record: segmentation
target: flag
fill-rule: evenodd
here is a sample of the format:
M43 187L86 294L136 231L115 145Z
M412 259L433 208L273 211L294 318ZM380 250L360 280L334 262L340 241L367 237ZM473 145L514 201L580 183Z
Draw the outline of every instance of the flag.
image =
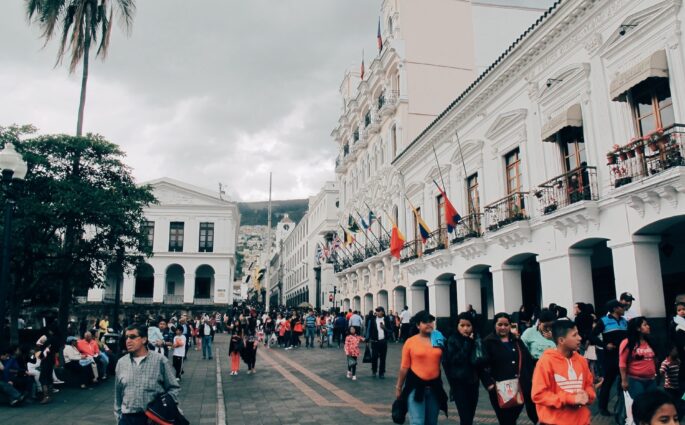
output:
M333 241L332 246L332 250L335 251L341 248L342 246L342 242L339 236L336 233L336 236Z
M327 243L326 242L323 246L322 255L323 259L326 260L328 259L330 255L330 251L329 247Z
M316 247L315 254L315 261L319 264L323 254L323 252L321 246L318 242Z
M362 227L366 230L368 230L370 226L362 217L361 219L361 223Z
M399 230L397 225L394 222L391 233L390 249L391 255L399 259L401 254L401 251L403 247L405 242L405 238Z
M348 230L351 232L356 233L360 231L360 229L358 225L350 213L348 220Z
M361 80L365 79L364 78L365 73L364 56L364 51L362 54L361 68L360 72L361 76Z
M344 230L343 231L344 244L347 246L351 245L354 241L354 238L352 234Z
M382 51L383 46L383 42L381 32L381 27L380 16L378 20L377 40L378 47L379 53L379 55Z
M422 240L422 241L425 245L429 237L431 232L428 226L425 222L421 217L419 213L416 209L412 207L418 226L419 232L421 236Z
M445 221L447 225L448 232L453 232L456 227L457 223L461 220L461 216L453 205L448 198L444 190L434 181L445 201Z
M376 217L374 213L371 211L369 211L368 220L368 225L371 226L373 225L374 221L376 221Z

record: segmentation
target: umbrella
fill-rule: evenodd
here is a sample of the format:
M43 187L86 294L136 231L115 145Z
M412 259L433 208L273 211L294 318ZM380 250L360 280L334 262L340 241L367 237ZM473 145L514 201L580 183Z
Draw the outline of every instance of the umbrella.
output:
M298 307L303 308L313 308L313 307L310 303L306 302L303 302L299 304Z

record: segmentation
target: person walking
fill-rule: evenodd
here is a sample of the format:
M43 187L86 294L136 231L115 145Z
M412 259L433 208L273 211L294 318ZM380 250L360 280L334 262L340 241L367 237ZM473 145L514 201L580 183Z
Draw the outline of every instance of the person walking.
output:
M148 423L145 411L149 403L155 399L158 395L166 393L177 402L180 387L167 358L158 353L148 350L147 328L141 325L134 324L126 328L125 334L127 354L122 357L117 363L115 377L114 413L119 425L143 425Z
M619 366L621 378L621 385L623 390L628 392L633 400L643 393L653 390L657 388L656 378L657 374L657 360L655 352L650 342L649 337L651 331L650 326L644 317L639 316L629 320L628 325L627 338L620 343L619 350Z
M400 314L400 334L399 338L402 343L409 337L410 327L411 315L407 306L405 304L404 308Z
M243 356L248 368L247 374L252 374L256 373L255 364L256 366L256 358L259 341L255 332L248 332L245 337L244 342Z
M555 320L555 314L551 311L547 309L541 310L538 322L536 326L527 328L521 336L521 341L523 342L535 361L540 358L545 350L551 349L555 349L557 346L553 340L551 327Z
M634 401L632 407L633 420L636 425L680 425L678 412L674 400L667 394L659 390L654 390L643 394Z
M347 378L356 381L356 374L357 360L360 355L359 343L365 340L364 338L356 334L356 330L352 328L349 335L345 338L344 350L347 357Z
M172 357L173 367L176 372L175 376L180 382L183 372L183 362L185 358L187 349L186 341L186 337L183 333L182 327L178 327L176 330L176 335L173 342L173 353Z
M199 326L199 335L201 339L202 353L202 358L212 360L212 346L213 340L215 333L214 327L212 326L208 317L205 317L203 321Z
M411 319L416 325L418 333L406 340L402 350L401 363L396 386L396 398L407 402L410 419L410 425L437 425L439 412L441 409L447 416L447 406L448 398L443 388L440 370L440 365L443 352L441 348L434 347L431 340L431 334L434 328L435 318L426 311L420 311Z
M611 388L619 375L619 345L627 337L627 321L623 318L624 308L622 304L616 300L612 300L607 303L608 314L600 319L592 332L592 340L596 346L602 348L602 368L604 376L598 399L599 409L600 414L604 416L612 416L608 409Z
M442 361L443 368L450 386L450 397L455 403L459 416L460 425L472 425L475 417L479 393L479 371L483 358L481 342L474 331L473 316L466 311L458 315L456 332L449 336Z
M339 349L344 340L345 332L348 326L345 317L341 311L336 318L334 322L333 328L334 336L334 341L336 341Z
M556 348L547 350L541 356L534 370L531 398L536 405L540 423L547 424L562 424L589 425L591 421L591 413L588 406L595 400L595 392L593 384L593 377L587 362L578 352L582 340L575 324L568 320L557 320L551 326L552 337L556 344Z
M378 373L378 378L383 379L385 375L387 351L387 343L391 326L389 318L385 316L385 311L382 306L378 306L375 310L375 316L371 317L367 324L367 338L371 343L372 362L371 363L373 378Z
M308 314L305 319L304 328L305 326L305 341L306 343L305 348L314 348L314 340L317 327L317 319L315 314L313 310L310 310Z
M495 412L500 425L515 425L518 418L526 403L532 407L532 411L527 407L529 417L533 412L534 416L530 421L537 423L535 407L530 398L532 384L533 360L525 345L518 340L511 332L511 319L507 313L498 313L494 316L495 330L483 340L484 353L487 360L481 376L481 381L488 391L491 404ZM499 399L506 400L515 398L520 401L509 407L501 407Z
M361 336L362 330L363 320L361 316L358 311L354 311L352 315L348 320L348 328L351 327L356 327L356 333Z
M231 375L233 376L238 375L240 364L240 356L244 346L243 340L238 332L234 332L231 337L229 345L229 356L231 360Z

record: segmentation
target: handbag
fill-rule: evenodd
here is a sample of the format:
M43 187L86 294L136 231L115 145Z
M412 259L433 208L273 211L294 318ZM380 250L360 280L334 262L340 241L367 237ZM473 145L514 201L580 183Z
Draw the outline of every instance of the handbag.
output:
M372 361L372 354L371 349L368 344L365 347L365 349L362 362L365 363L371 363Z
M163 393L157 395L148 405L146 409L145 414L149 421L154 424L165 425L185 425L189 423L185 417L179 411L176 401L167 393Z
M395 400L392 405L391 413L393 422L396 424L404 424L408 409L408 402L404 399L400 398Z
M519 406L524 404L523 394L521 392L518 378L511 379L500 381L496 381L495 384L497 394L498 406L503 409ZM519 361L518 364L518 376L520 376L522 364L521 348L517 344Z

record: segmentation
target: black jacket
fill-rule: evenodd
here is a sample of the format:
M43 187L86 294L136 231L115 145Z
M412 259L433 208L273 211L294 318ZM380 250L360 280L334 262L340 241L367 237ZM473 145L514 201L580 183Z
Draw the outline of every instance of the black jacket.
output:
M473 339L465 337L457 332L451 335L448 339L442 360L442 364L447 378L451 386L458 385L459 382L466 383L477 383L479 374L478 370L480 366L472 363L472 354L476 343Z
M210 333L209 335L205 335L204 331L205 329L205 325L204 323L200 323L199 326L199 334L201 337L204 336L209 336L214 337L215 333L215 331L211 324L207 324L207 327L208 325L210 329Z
M483 349L486 359L486 363L481 375L481 381L486 388L498 381L513 379L518 376L520 384L524 389L528 389L527 393L530 397L530 388L532 388L532 378L534 367L534 361L530 353L524 344L517 338L511 335L510 340L513 345L513 350L509 349L501 340L499 336L493 333L487 336L483 341ZM519 351L521 360L520 375L519 374Z
M377 317L373 316L370 320L367 321L367 338L369 341L376 342L379 340L378 330L376 322ZM387 340L389 337L389 332L391 332L391 326L390 319L386 316L384 316L383 321L383 325L385 332L384 340Z

